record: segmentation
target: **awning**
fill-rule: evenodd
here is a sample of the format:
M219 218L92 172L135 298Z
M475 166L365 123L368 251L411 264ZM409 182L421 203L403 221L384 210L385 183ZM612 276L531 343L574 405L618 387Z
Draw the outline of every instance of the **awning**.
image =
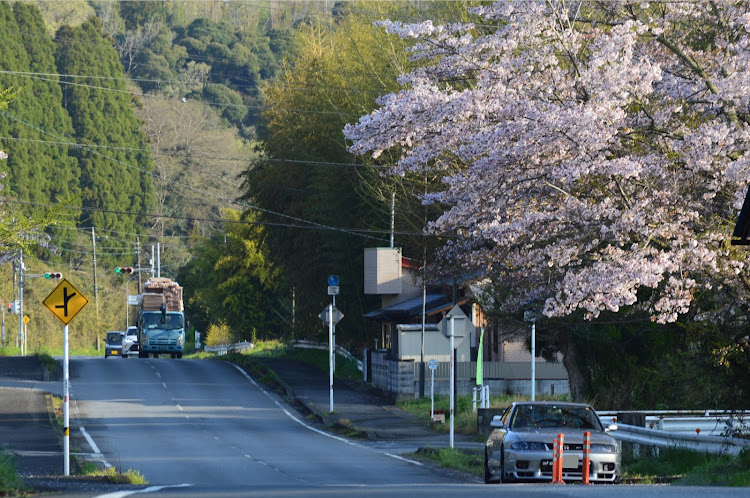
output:
M422 295L381 309L370 312L363 316L366 318L383 321L394 322L404 322L422 315L423 301ZM430 293L425 296L425 315L430 315L444 311L450 310L455 304L452 299L442 294ZM465 297L457 304L462 304L470 299Z

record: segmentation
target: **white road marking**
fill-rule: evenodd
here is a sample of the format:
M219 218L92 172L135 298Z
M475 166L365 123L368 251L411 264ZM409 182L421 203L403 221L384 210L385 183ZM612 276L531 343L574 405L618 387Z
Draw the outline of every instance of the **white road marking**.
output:
M110 493L102 495L98 495L94 498L123 498L134 494L149 493L160 491L164 489L186 487L193 486L190 484L182 484L178 485L153 486L146 488L138 490L132 490Z
M273 397L239 366L235 364L229 363L235 368L255 386L277 405L287 416L305 428L309 430L329 438L354 446L367 449L372 449L339 436L334 435L318 429L307 424L295 416L289 411L277 400ZM386 452L380 452L380 453L393 458L417 465L422 467L423 463Z
M105 467L109 468L113 466L106 460L98 447L94 441L91 437L87 432L83 426L80 426L80 431L88 443L91 448L95 458L102 462Z

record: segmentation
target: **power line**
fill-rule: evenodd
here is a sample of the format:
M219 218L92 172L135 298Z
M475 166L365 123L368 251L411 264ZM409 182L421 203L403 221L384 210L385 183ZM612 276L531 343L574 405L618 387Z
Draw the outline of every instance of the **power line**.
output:
M317 161L300 159L282 158L254 157L247 158L239 157L224 157L205 154L174 154L167 152L150 150L150 149L83 143L76 142L58 141L24 138L5 136L0 136L0 140L34 143L48 145L65 146L80 149L91 149L118 150L134 152L149 152L156 156L163 156L177 158L190 158L211 159L223 161L240 162L250 162L254 161L284 163L303 164L314 166L328 166L341 167L364 168L387 169L389 165L381 165L357 163L350 163L327 161ZM16 118L0 110L0 115L5 115L12 119Z
M234 200L227 199L217 195L190 186L170 179L166 179L155 173L149 172L143 169L120 160L100 153L95 150L91 150L91 152L116 163L138 171L153 178L203 194L212 196L217 199L236 205L240 205L247 209L255 210L283 218L321 228L329 228L338 231L347 231L344 229L340 229L304 219L248 204L241 204ZM60 139L60 136L46 131L38 127L24 121L1 110L0 113L45 135L50 135ZM84 143L81 147L87 147ZM128 213L119 213L123 215Z
M223 224L238 224L313 230L336 231L383 241L390 240L372 236L368 234L391 234L390 229L378 229L356 228L337 227L306 221L307 225L292 224L266 221L234 220L200 217L170 215L154 213L133 212L127 211L88 207L61 206L60 204L55 204L21 201L4 198L0 198L0 203L27 205L50 208L56 207L65 209L128 215L159 219L160 218L193 221L202 221ZM453 238L454 236L447 234L429 234L421 232L396 231L395 235L434 237L446 237Z
M228 107L235 108L243 108L260 112L265 111L290 112L298 114L337 115L359 117L363 114L357 113L343 113L336 111L324 111L304 109L284 108L275 108L261 105L253 106L242 104L235 104L212 102L201 100L203 104L213 107L219 107L224 108ZM61 85L65 85L126 94L137 97L152 98L165 98L160 94L151 94L92 85L84 84L49 78L35 76L28 73L24 74L18 73L19 74L31 79L50 82ZM16 73L12 71L0 71L0 73Z

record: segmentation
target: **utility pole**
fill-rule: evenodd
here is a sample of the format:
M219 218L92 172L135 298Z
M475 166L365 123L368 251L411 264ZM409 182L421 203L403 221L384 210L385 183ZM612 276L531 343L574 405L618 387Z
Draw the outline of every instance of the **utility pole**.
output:
M23 332L23 271L24 267L23 262L23 250L20 251L18 268L19 272L19 298L18 321L18 338L22 356L23 354L24 341Z
M97 326L98 324L99 316L98 295L97 276L96 255L95 234L95 230L92 225L91 232L92 237L93 259L93 280L94 284L95 300L97 320Z
M141 275L140 268L141 270L140 259L140 239L141 238L137 237L137 262L136 266L138 269L138 289L136 293L138 295L141 291L142 286Z

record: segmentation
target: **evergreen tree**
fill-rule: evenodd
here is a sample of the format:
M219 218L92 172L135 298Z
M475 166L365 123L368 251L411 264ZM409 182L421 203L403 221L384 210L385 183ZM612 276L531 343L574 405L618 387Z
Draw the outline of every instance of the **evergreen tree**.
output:
M132 233L141 233L153 204L152 170L153 164L141 126L130 107L133 103L127 88L119 58L110 41L103 36L100 22L95 17L77 28L63 27L56 33L57 49L56 57L58 72L63 75L88 75L88 79L64 80L63 101L73 121L77 142L87 145L75 150L81 169L82 203L84 207L80 222L97 227Z
M7 3L0 4L0 31L7 34L0 41L0 68L14 72L0 75L0 86L17 88L19 92L18 98L11 102L0 118L0 134L18 139L7 143L10 191L18 200L39 203L59 202L78 193L79 170L75 158L69 156L68 146L64 143L73 141L71 119L61 105L62 98L54 63L54 44L47 34L43 19L35 6L19 2L10 7ZM50 76L32 77L21 73L36 73Z

